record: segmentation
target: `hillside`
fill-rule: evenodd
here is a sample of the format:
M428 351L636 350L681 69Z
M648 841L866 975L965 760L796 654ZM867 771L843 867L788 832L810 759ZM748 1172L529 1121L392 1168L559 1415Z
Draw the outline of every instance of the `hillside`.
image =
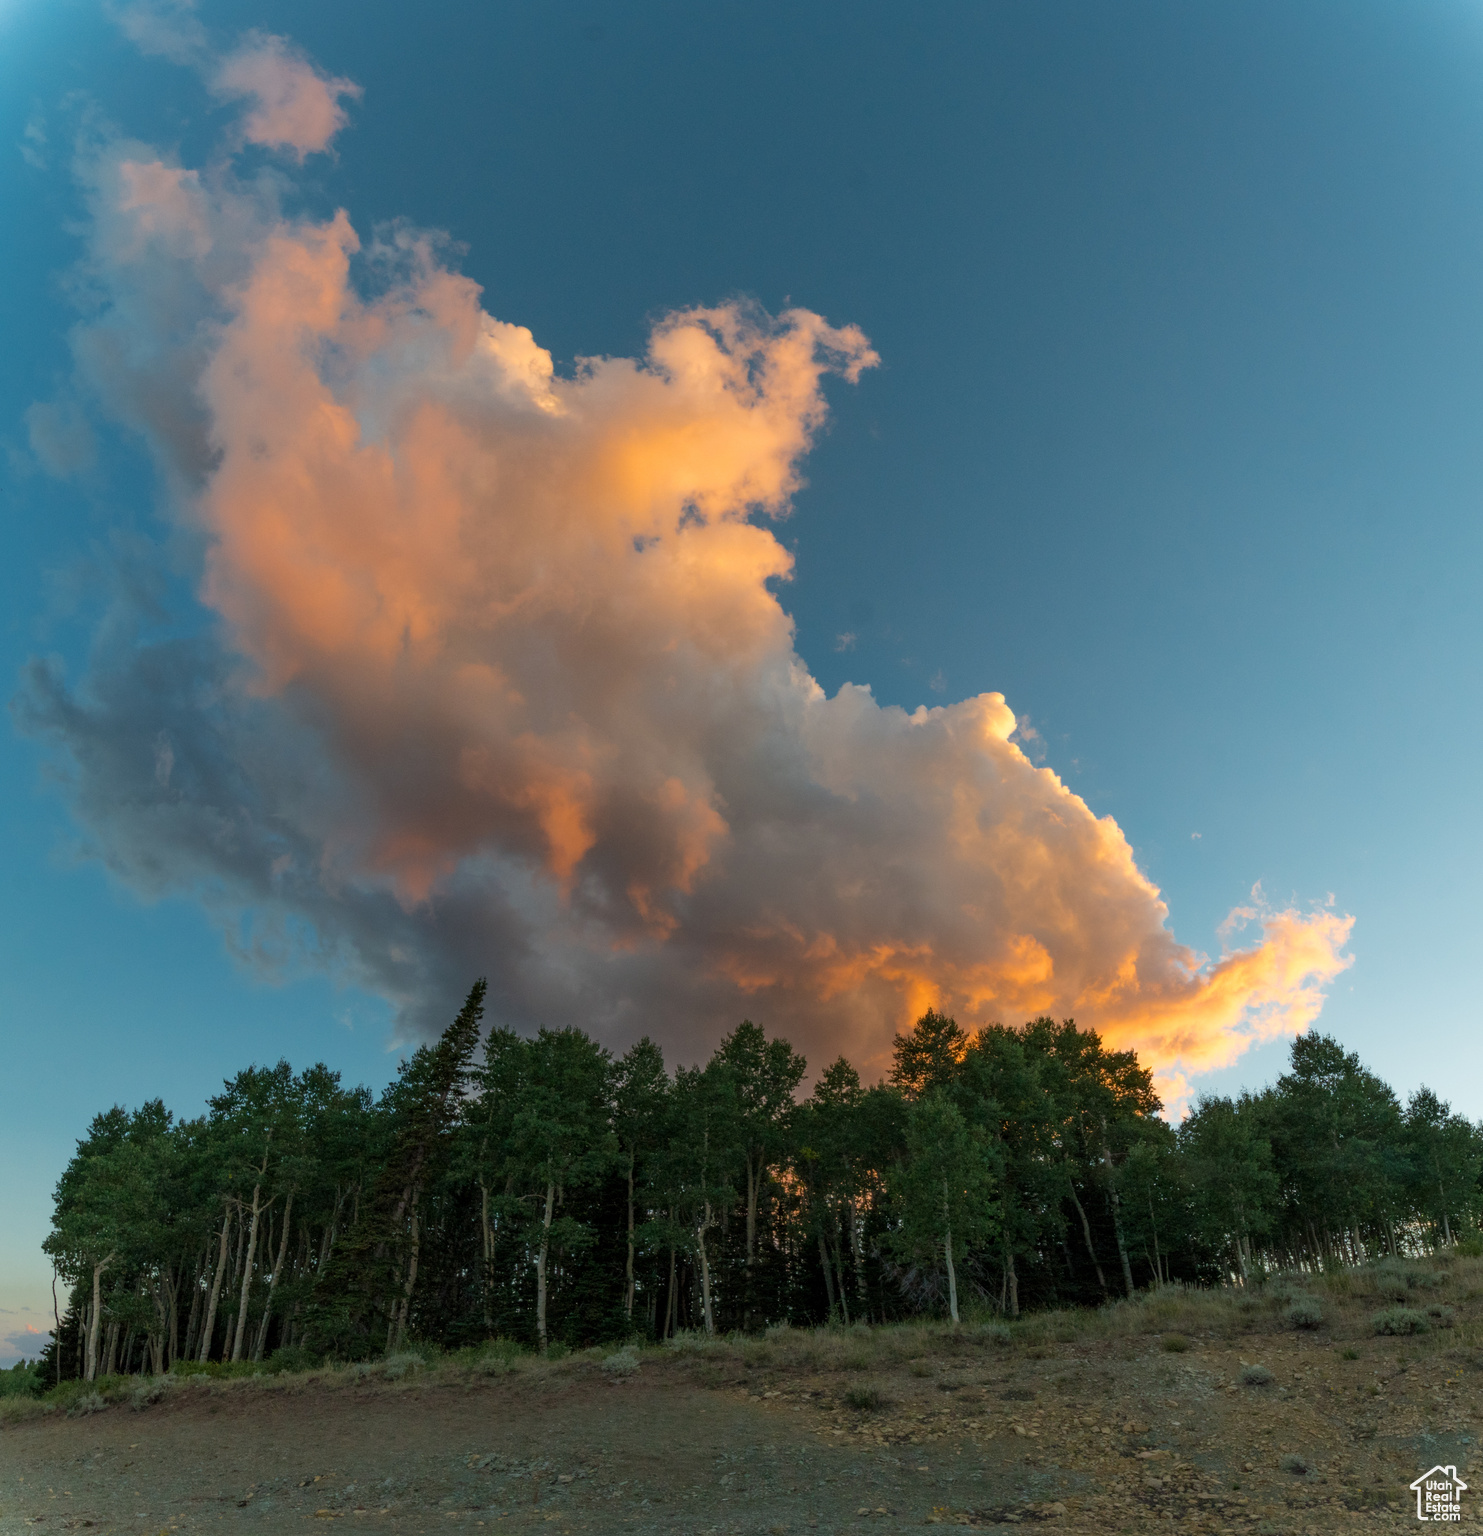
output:
M297 1530L316 1518L394 1532L470 1529L667 1532L789 1532L1048 1523L1065 1532L1138 1532L1162 1528L1277 1534L1403 1528L1416 1519L1408 1483L1436 1463L1451 1463L1472 1483L1483 1371L1483 1259L1443 1258L1273 1283L1251 1295L1168 1288L1092 1312L1038 1314L1009 1327L995 1323L778 1331L753 1339L683 1338L670 1348L595 1351L546 1362L499 1345L430 1359L411 1353L368 1365L242 1378L119 1379L95 1395L70 1387L52 1401L6 1402L0 1441L0 1533L40 1529L159 1530Z

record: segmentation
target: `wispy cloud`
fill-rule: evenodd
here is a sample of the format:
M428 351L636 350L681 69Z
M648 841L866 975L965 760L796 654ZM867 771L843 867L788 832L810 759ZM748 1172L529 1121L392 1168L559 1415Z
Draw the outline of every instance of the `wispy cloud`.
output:
M308 154L323 152L347 120L340 100L360 97L360 87L350 80L323 74L283 37L253 33L221 63L210 80L213 93L227 100L247 100L252 104L240 127L246 142L288 152L301 162Z

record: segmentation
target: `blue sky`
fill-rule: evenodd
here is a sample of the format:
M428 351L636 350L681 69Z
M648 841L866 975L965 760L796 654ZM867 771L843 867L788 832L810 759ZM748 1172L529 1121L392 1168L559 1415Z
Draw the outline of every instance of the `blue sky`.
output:
M1479 499L1483 484L1483 13L1466 4L1153 4L572 6L202 3L212 34L289 33L319 65L364 87L333 155L306 164L305 203L346 207L361 232L392 218L448 231L492 314L530 328L564 370L580 355L637 356L657 315L740 296L860 325L882 360L853 387L827 385L832 413L780 535L797 569L782 593L801 657L829 694L851 681L911 710L997 689L1038 734L1030 750L1128 838L1184 943L1216 955L1220 920L1259 882L1271 902L1354 914L1353 967L1334 982L1321 1020L1403 1093L1426 1080L1470 1115L1483 1115L1473 958L1479 921ZM43 1324L50 1274L38 1255L54 1179L92 1112L156 1095L193 1114L226 1073L252 1060L317 1058L378 1087L392 1071L385 1001L316 973L273 985L232 957L212 916L185 896L148 901L104 872L35 740L0 734L0 1024L9 1072L0 1136L0 1335ZM138 53L94 5L62 0L0 9L0 332L3 672L16 680L29 657L56 654L78 673L131 541L168 545L165 494L137 445L97 423L97 464L67 482L46 475L28 443L26 409L68 390L81 209L68 146L89 113L196 164L229 116L185 69ZM151 566L179 633L208 626L189 554ZM1195 1084L1225 1090L1271 1079L1285 1056L1273 1042Z

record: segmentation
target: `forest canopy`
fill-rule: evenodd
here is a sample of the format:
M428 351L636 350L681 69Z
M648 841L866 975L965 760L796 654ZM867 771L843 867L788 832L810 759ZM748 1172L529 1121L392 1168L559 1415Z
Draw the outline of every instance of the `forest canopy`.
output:
M227 1362L365 1358L425 1341L453 1348L500 1336L537 1348L827 1321L853 1322L1087 1304L1173 1281L1229 1286L1280 1268L1326 1269L1477 1238L1483 1132L1424 1088L1405 1103L1333 1038L1315 1032L1293 1040L1289 1070L1264 1092L1202 1099L1177 1129L1165 1121L1147 1069L1068 1019L966 1031L932 1010L896 1039L888 1081L867 1087L844 1057L823 1068L804 1097L807 1062L786 1042L743 1020L703 1066L670 1068L648 1038L616 1057L579 1029L541 1030L530 1038L483 1025L483 981L438 1040L415 1051L379 1098L318 1063L297 1074L286 1061L239 1071L196 1119L178 1121L160 1100L98 1114L58 1183L48 1252L72 1289L40 1374L54 1380Z

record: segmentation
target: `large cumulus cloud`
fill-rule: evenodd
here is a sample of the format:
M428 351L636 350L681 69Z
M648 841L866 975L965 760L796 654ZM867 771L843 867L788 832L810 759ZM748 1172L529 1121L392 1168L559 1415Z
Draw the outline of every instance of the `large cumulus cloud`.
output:
M879 1064L893 1030L930 1003L971 1021L1072 1013L1170 1073L1226 1062L1253 1036L1304 1028L1344 960L1350 920L1327 912L1261 911L1261 942L1208 963L1173 939L1165 906L1120 832L1018 748L1013 713L998 693L913 712L879 705L864 685L826 695L800 660L780 590L792 560L769 526L799 486L799 464L826 415L825 376L854 380L877 359L862 333L799 308L774 318L735 303L675 313L656 324L644 358L593 358L563 377L528 329L496 319L427 238L395 232L364 248L348 216L290 216L288 167L328 144L350 84L321 75L279 39L252 38L208 78L252 104L238 137L282 152L287 164L249 179L229 161L193 169L121 140L93 146L82 167L93 210L89 272L97 309L74 336L81 385L153 446L180 527L199 549L201 597L220 622L213 635L151 643L114 618L89 676L73 688L54 664L35 663L18 706L27 727L52 739L97 854L144 893L191 890L213 905L243 951L269 964L309 960L391 998L412 1033L440 1018L474 972L490 971L499 1013L512 1023L576 1022L616 1040L641 1029L698 1047L745 1011L817 1051Z

